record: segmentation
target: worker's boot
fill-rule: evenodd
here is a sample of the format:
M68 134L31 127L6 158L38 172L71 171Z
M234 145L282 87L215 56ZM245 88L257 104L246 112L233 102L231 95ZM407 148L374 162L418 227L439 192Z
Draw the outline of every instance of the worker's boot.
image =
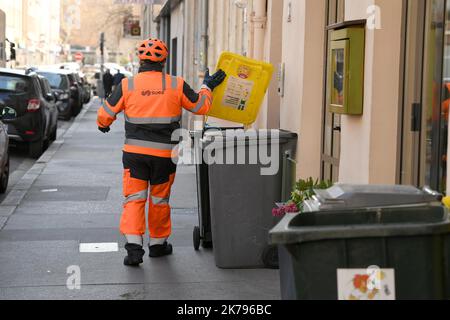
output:
M173 246L166 241L164 244L160 245L161 244L150 246L149 245L150 253L150 258L157 258L166 256L174 254L173 253Z
M136 267L143 263L143 258L145 254L145 251L144 251L142 246L135 244L126 244L125 247L128 253L128 257L125 257L124 264L126 266L131 266Z

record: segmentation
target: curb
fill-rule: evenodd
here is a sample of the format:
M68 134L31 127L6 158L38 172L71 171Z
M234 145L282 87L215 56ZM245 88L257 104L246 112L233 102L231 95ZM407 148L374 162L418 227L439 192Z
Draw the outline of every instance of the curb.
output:
M8 195L0 205L0 232L5 227L9 220L23 200L24 198L35 182L45 169L47 165L58 151L60 150L66 139L71 138L80 125L82 120L86 114L91 108L93 104L96 100L93 99L93 101L84 107L82 111L61 138L54 142L38 160L28 172L17 182Z

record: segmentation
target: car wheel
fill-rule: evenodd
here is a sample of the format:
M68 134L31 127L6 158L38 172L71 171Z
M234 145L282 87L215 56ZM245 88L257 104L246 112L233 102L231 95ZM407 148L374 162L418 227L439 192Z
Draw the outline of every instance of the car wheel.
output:
M279 262L278 247L276 246L268 246L264 251L262 257L262 259L266 268L271 269L279 269Z
M43 154L44 150L44 140L42 139L39 140L34 142L29 143L29 156L34 159L37 159Z
M9 182L10 164L9 155L8 158L7 163L6 163L2 174L0 180L0 194L5 194L7 190Z

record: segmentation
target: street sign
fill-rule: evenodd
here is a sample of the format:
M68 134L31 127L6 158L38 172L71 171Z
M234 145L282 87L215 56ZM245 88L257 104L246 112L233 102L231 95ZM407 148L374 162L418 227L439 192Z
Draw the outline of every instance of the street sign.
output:
M142 28L141 30L140 19L139 17L133 17L135 16L125 19L123 27L124 27L124 36L127 37L137 37L141 36Z
M141 34L141 30L140 26L133 26L131 30L131 35L134 36L140 36Z

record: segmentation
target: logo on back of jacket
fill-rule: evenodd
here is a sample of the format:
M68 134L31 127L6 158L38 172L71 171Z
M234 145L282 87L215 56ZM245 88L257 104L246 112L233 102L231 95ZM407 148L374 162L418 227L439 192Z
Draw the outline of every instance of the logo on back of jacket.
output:
M160 90L145 90L141 92L142 97L143 96L147 96L148 98L148 96L163 95L164 93L164 91Z

